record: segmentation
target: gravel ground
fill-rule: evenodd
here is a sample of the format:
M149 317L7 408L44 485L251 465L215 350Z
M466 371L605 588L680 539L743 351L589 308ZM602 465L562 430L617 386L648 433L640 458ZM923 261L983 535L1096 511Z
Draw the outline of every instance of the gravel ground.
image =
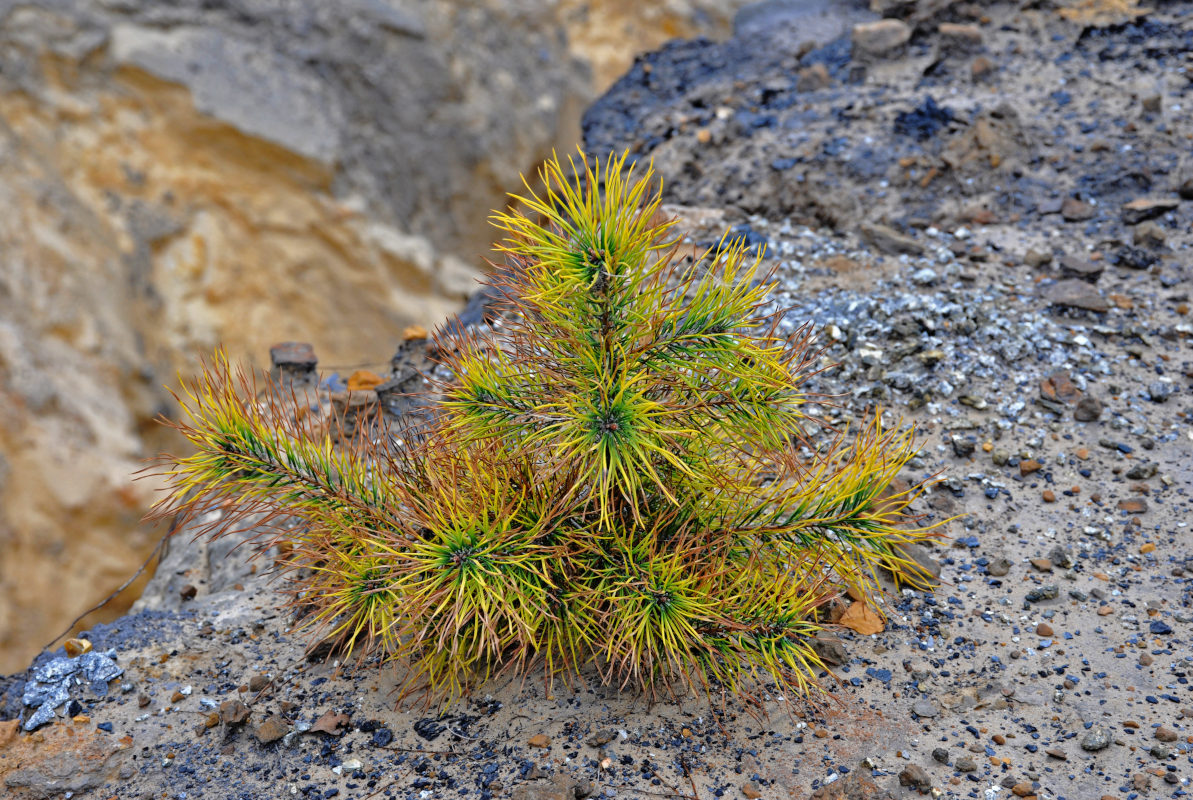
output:
M934 594L906 590L888 597L886 630L866 637L842 627L822 648L834 665L832 704L761 716L692 696L654 704L581 680L573 687L501 683L441 714L395 700L396 675L384 668L306 659L268 575L236 554L193 543L182 530L136 614L88 634L123 672L108 684L55 677L63 653L44 654L27 674L0 681L0 719L59 687L71 697L54 722L27 733L0 721L0 782L13 797L352 798L816 797L1113 798L1183 797L1193 774L1193 540L1188 529L1193 468L1189 302L1193 125L1193 4L1162 1L1152 13L1124 24L1092 27L1064 19L1049 3L972 7L955 3L926 21L915 3L901 4L911 42L876 51L870 28L821 48L795 48L783 24L727 43L676 43L642 59L585 118L589 150L632 147L663 173L667 200L694 245L708 244L728 227L766 251L792 329L810 320L821 332L825 361L841 365L817 378L815 389L839 396L836 418L876 408L919 429L925 447L905 477L941 476L921 511L949 522L950 540L932 552L944 583ZM399 384L420 356L406 346L394 368ZM941 18L974 27L938 29Z

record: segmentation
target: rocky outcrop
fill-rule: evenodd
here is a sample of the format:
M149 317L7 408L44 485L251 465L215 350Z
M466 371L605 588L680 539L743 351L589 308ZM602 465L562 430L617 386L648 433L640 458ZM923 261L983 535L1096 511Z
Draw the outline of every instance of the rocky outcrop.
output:
M173 408L164 386L219 344L250 362L278 339L310 339L331 368L370 360L379 371L406 325L437 325L472 290L490 241L487 215L541 158L576 141L579 112L596 91L592 73L613 77L639 49L676 34L728 28L727 11L700 15L717 2L627 4L601 13L582 2L457 3L446 0L256 0L153 2L149 0L59 0L34 4L0 0L0 551L0 670L18 668L70 619L130 575L158 536L137 524L153 496L153 485L130 483L130 474L166 443L152 418Z

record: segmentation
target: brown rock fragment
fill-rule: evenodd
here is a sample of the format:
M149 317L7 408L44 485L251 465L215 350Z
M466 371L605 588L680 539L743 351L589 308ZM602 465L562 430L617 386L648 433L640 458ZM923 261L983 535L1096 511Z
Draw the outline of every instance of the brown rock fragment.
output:
M893 19L883 19L875 22L856 24L852 32L852 43L855 56L868 57L892 57L898 54L910 40L912 32L910 27L902 21Z
M1091 219L1096 215L1097 211L1096 207L1089 203L1085 202L1073 197L1067 197L1062 203L1060 211L1061 215L1065 220L1070 222L1085 221Z
M1024 264L1034 269L1037 269L1046 266L1051 263L1053 258L1051 253L1045 250L1032 248L1027 251L1023 258Z
M1067 278L1077 278L1094 284L1100 278L1104 270L1104 263L1074 256L1064 256L1060 260L1061 275Z
M239 725L244 723L251 715L251 709L245 704L239 700L228 700L221 703L219 711L219 718L222 723L226 725Z
M797 92L811 92L826 88L832 84L832 79L825 65L819 62L799 71L797 81Z
M1082 309L1102 313L1109 310L1109 304L1105 297L1087 282L1077 279L1065 279L1057 282L1046 290L1045 296L1049 303L1054 306Z
M1152 219L1177 208L1180 201L1175 198L1145 198L1136 199L1125 204L1121 210L1123 221L1129 225L1135 225L1147 220Z
M285 736L290 731L290 725L287 719L277 714L270 716L257 727L255 734L258 740L263 744L268 744L278 740Z
M1140 514L1144 513L1148 510L1148 506L1146 500L1142 498L1129 498L1118 501L1118 509L1129 514Z
M984 56L978 56L972 62L970 67L971 75L971 79L975 82L985 81L992 77L994 73L994 64L990 59Z
M885 225L865 223L859 227L859 232L862 239L879 250L889 254L923 255L924 247L920 242Z
M932 786L931 778L923 768L917 765L912 764L907 766L899 775L899 782L901 786L909 787L921 792L926 792L930 790Z
M1082 393L1073 383L1068 373L1064 371L1058 371L1045 378L1040 384L1040 393L1043 398L1050 401L1067 404L1073 404L1082 397Z
M1146 247L1156 249L1164 246L1166 242L1166 236L1163 229L1156 223L1152 221L1146 221L1135 227L1133 235L1133 240L1136 246Z
M1155 737L1158 741L1170 743L1178 741L1178 734L1173 728L1163 725L1162 725L1155 730Z

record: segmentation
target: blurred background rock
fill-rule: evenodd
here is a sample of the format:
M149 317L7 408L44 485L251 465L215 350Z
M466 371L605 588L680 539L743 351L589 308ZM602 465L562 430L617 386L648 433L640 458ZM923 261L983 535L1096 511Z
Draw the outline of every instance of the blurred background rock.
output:
M407 324L435 327L471 291L491 239L486 217L551 150L574 147L583 108L628 67L636 54L677 36L725 36L741 0L221 0L41 0L35 3L0 0L0 673L22 669L43 644L132 573L162 533L140 522L156 487L130 479L144 459L173 444L152 419L174 411L168 391L219 343L236 359L260 363L272 343L297 338L314 344L324 366L384 365ZM88 622L115 617L136 598L136 585Z

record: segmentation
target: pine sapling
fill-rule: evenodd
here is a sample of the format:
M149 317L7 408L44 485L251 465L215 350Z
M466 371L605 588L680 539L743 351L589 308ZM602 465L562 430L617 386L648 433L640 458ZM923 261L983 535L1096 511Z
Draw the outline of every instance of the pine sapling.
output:
M930 579L903 548L938 534L909 510L925 483L894 493L889 487L916 450L909 431L884 429L876 413L849 431L830 432L807 408L826 401L803 387L817 368L808 330L780 334L781 313L767 304L773 285L742 242L727 239L695 258L684 258L649 168L639 175L623 155L598 162L550 160L514 210L494 215L506 262L493 277L500 322L485 334L463 332L439 341L444 375L430 423L400 444L363 437L337 448L323 425L292 413L276 386L259 392L220 358L187 391L187 420L177 425L196 447L196 454L165 462L173 489L158 512L196 514L219 506L223 517L208 533L251 524L265 543L285 543L292 590L316 636L363 655L377 653L409 668L405 684L452 698L501 671L568 679L590 665L603 682L655 694L681 685L758 700L761 691L806 696L816 691L823 666L809 642L822 625L821 605L844 589L873 603L882 573L919 586Z

